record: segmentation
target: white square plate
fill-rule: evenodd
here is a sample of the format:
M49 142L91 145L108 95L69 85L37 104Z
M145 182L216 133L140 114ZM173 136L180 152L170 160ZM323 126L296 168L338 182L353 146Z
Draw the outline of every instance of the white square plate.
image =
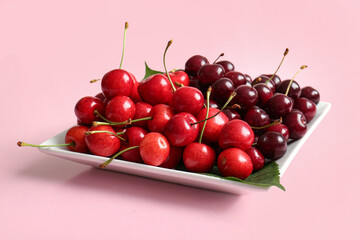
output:
M111 170L160 180L180 184L212 190L237 194L255 191L267 191L271 187L259 187L246 184L241 182L237 182L206 175L187 172L178 170L168 169L141 164L115 159L106 168L107 170ZM321 102L317 106L317 114L308 126L307 132L305 136L289 145L286 153L281 159L277 160L280 172L280 177L282 176L293 159L302 146L322 120L331 108L331 103ZM102 163L108 159L108 158L74 152L68 150L64 147L54 147L50 148L38 148L41 152L70 160L76 162L97 167ZM64 143L66 131L63 132L43 142L42 145L47 145Z

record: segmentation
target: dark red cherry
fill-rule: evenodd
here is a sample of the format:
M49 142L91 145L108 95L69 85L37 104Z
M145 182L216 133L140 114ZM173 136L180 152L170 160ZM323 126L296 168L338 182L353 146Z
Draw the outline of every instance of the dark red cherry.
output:
M226 123L222 128L219 134L218 139L218 143L220 147L220 148L225 149L235 147L235 148L239 148L245 151L251 147L253 143L254 139L254 133L249 124L244 121L236 119Z
M221 60L223 61L219 61L215 63L218 64L222 66L223 66L223 67L225 71L225 73L232 71L233 71L235 70L235 66L229 61L225 60Z
M315 117L317 109L315 103L310 100L302 97L295 100L295 102L294 108L295 108L301 111L304 115L306 119L307 123L308 123Z
M248 81L245 76L245 75L239 72L235 71L231 71L226 73L225 73L224 77L228 78L233 82L234 86L234 88L236 88L241 85L246 85Z
M185 72L190 76L196 77L200 68L204 65L207 64L209 64L209 62L206 57L199 55L195 55L190 58L189 58L185 64Z
M292 139L296 140L301 138L306 134L307 130L307 124L306 119L303 113L297 109L293 109L290 113L286 115L283 121L284 125L286 125L289 131L289 137Z
M301 97L307 98L308 99L315 103L316 105L318 104L320 100L320 96L319 92L315 89L309 86L308 86L301 88Z
M210 172L214 165L216 158L216 154L214 150L206 144L194 142L188 145L187 145L185 149L184 148L183 158L183 162L187 170L191 172L203 173Z
M172 99L172 106L177 113L183 112L187 112L193 115L195 115L203 108L204 98L204 97L200 90L196 88L188 86L178 88L175 92Z
M183 152L183 148L179 147L171 146L170 144L170 150L169 155L165 161L160 165L158 166L161 167L166 168L173 169L179 164L182 159Z
M234 90L234 85L232 81L228 78L224 78L226 77L222 78L221 78L218 80L213 84L211 85L212 89L210 97L212 99L219 103L221 105L223 105L227 100L230 96L231 94Z
M96 110L102 115L104 114L105 106L103 102L98 98L94 97L88 96L82 98L76 103L74 111L77 118L80 123L86 125L91 125L92 122L101 119L98 117L99 116L94 114L95 109Z
M224 76L225 72L224 68L221 65L217 64L205 64L199 69L198 74L199 83L204 86L208 86L211 85Z
M301 89L299 85L296 81L293 81L290 87L290 89L288 93L288 96L294 99L296 99L300 97L301 93ZM291 80L289 79L281 82L277 90L277 92L285 94L289 85Z
M241 121L241 116L236 110L230 109L226 109L222 112L228 117L229 121L236 119L240 119Z
M138 119L149 117L150 117L150 113L153 107L149 104L144 102L139 102L135 104L135 113L133 117L133 120ZM148 121L138 121L140 122L136 122L132 123L132 126L137 126L142 128L147 129L147 127Z
M98 156L108 157L113 155L117 152L119 151L120 145L120 139L116 136L112 135L116 134L112 127L108 125L104 125L102 126L98 126L89 128L88 131L105 131L112 132L114 134L107 133L94 133L86 136L85 139L86 144L91 153Z
M251 160L248 154L242 150L237 148L229 148L220 153L217 159L217 166L222 176L227 177L234 177L245 180L252 172L253 170L253 165Z
M244 74L247 81L251 84L252 83L252 79L248 74Z
M258 107L254 107L246 112L244 119L250 126L255 127L262 127L267 125L270 124L270 118L268 114L262 109Z
M193 124L197 122L197 120L192 114L188 113L179 113L174 116L170 119L166 125L164 132L164 134L170 143L171 145L179 147L185 146L195 141L199 132L199 129L198 124Z
M162 134L155 132L151 132L145 135L145 136L140 143L140 149L139 147L141 157L146 164L154 166L158 166L164 163L168 157L170 152L170 145L167 139Z
M291 98L285 95L280 93L277 93L267 101L266 106L266 111L269 115L271 119L278 119L287 115L292 109L292 103Z
M260 136L257 143L257 147L266 158L272 160L276 160L284 156L287 150L287 142L282 134L281 134L277 132L266 132Z
M95 96L95 97L100 99L100 100L104 102L105 98L106 98L104 94L101 92L96 95Z
M241 85L235 89L235 91L237 94L232 101L232 103L238 104L241 106L241 110L245 111L252 108L257 103L258 99L258 94L255 88L252 87L247 85Z
M139 146L142 140L148 132L148 131L142 128L138 127L131 127L127 129L126 129L125 133L123 137L126 141L127 142L122 141L120 149L120 151L130 147L137 146ZM121 158L124 160L132 162L142 163L143 162L141 157L139 148L135 148L127 151L122 154L121 153Z
M257 85L255 84L259 84L262 83L267 85L270 90L271 90L274 94L276 90L275 83L267 77L263 76L260 76L256 78L255 79L252 83L253 86Z
M106 98L111 99L116 96L121 95L125 96L129 96L132 92L134 85L134 84L133 80L131 76L127 71L120 69L114 69L103 76L101 84L102 91L106 97Z
M261 107L265 107L266 102L273 96L273 93L267 85L263 83L258 83L260 84L256 84L254 87L258 93L258 100L257 105L259 105Z
M253 171L257 171L262 169L264 166L265 162L265 158L261 152L257 148L253 147L252 147L245 152L250 156L253 166Z
M124 96L116 96L109 101L105 109L105 117L109 120L115 122L122 122L133 118L135 114L135 105L133 101L128 97Z
M148 123L147 122L148 129L152 132L158 132L162 133L165 129L165 127L168 122L175 114L174 110L169 106L164 104L156 104L152 109L149 115L153 118L152 119L147 121Z
M195 87L196 88L201 89L201 86L197 77L190 77L189 84L189 86Z
M140 82L138 89L139 94L143 101L148 103L152 105L153 106L157 104L165 104L170 105L172 100L173 93L170 82L167 77L162 74L155 74Z
M219 109L220 107L218 103L213 100L209 100L209 107L211 108L215 108ZM206 105L206 100L204 100L204 104Z
M272 79L272 80L275 85L276 90L279 86L281 82L281 80L279 76L277 75L275 75ZM264 76L268 78L270 78L274 75L272 74L262 74L260 77Z
M222 128L229 120L226 115L222 112L221 111L218 115L206 121L206 124L203 135L203 140L213 143L218 141L218 137L220 132ZM202 120L206 119L207 108L203 108L197 115L196 117L198 121L202 121ZM213 116L216 114L220 111L219 109L209 108L209 113L208 118ZM199 123L199 129L203 129L204 122L200 122L202 123Z
M267 128L267 132L278 132L283 135L286 141L290 140L289 139L289 131L287 127L283 124L275 124L277 125L273 125Z

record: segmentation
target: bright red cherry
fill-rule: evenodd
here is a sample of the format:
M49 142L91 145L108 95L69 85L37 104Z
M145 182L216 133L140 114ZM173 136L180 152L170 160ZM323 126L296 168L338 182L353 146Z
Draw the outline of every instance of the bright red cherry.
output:
M253 170L253 165L251 160L248 154L242 150L237 148L229 148L220 153L217 159L217 166L222 176L227 177L234 177L245 180L252 172Z
M295 100L295 104L294 108L295 108L301 111L304 115L306 119L307 123L308 123L315 117L317 109L315 103L310 100L306 98L302 98L302 97Z
M185 64L185 72L190 76L196 77L200 68L204 65L207 64L209 64L209 62L206 57L199 55L195 55L190 58L189 58Z
M211 85L224 76L225 72L224 68L221 65L217 64L205 64L199 69L198 76L199 81L201 85L207 86Z
M254 133L249 124L244 121L236 119L226 123L222 128L219 134L218 141L220 148L224 149L231 148L236 147L234 148L239 148L245 151L249 149L252 145L254 141Z
M267 159L276 160L284 156L287 150L287 142L284 137L283 135L278 132L266 132L260 136L257 142L257 147L264 155Z
M134 86L134 82L131 76L127 71L120 69L114 69L103 76L101 84L102 91L106 97L106 98L111 99L117 96L121 95L125 96L129 96L132 92Z
M307 130L307 124L306 119L304 115L301 111L294 109L290 112L290 113L286 115L283 121L284 125L286 125L289 131L289 137L292 139L296 140L301 138L306 134Z
M157 132L162 133L165 129L165 127L168 122L175 114L174 110L169 106L164 104L158 104L154 106L150 112L150 117L152 117L152 119L147 121L147 125L148 129L152 132Z
M116 96L109 101L105 109L105 115L108 120L115 122L121 122L125 121L129 119L133 119L133 118L135 114L135 105L133 101L128 97L124 96Z
M216 154L214 150L212 148L205 144L194 142L188 145L187 145L185 149L184 150L183 157L183 161L185 166L188 171L193 172L201 173L210 172L214 165L216 158Z
M86 136L85 139L86 144L91 153L95 155L100 156L108 157L114 154L118 151L119 151L120 145L120 139L116 136L112 135L116 134L112 127L108 125L104 125L102 126L98 126L89 128L88 131L105 131L113 133L113 134L107 133L94 133Z
M103 102L99 99L95 97L88 96L80 99L75 106L75 114L80 123L86 125L92 125L90 124L94 121L100 120L99 119L98 115L94 114L95 110L99 112L100 114L104 114L105 107Z
M141 97L139 95L138 90L139 82L138 82L133 74L129 72L130 75L134 83L134 84L133 88L129 97L133 100L134 103L137 103L142 101Z
M173 96L172 103L172 107L176 110L174 111L178 113L183 112L187 112L193 115L196 115L203 107L204 101L204 97L200 90L196 88L187 86L179 88L175 91L175 92Z
M148 132L148 131L142 128L138 127L131 127L127 129L126 129L125 133L123 137L126 141L127 142L122 141L120 149L120 151L133 146L139 146L142 140ZM132 162L142 163L143 162L141 157L139 148L135 148L127 151L121 154L121 158L124 160Z
M75 152L86 153L90 152L89 151L87 146L85 142L85 132L87 132L89 128L85 126L81 126L79 125L73 127L68 130L65 136L65 143L68 144L74 142L74 145L71 145L67 146L68 149Z
M189 77L185 71L178 70L178 71L173 72L169 72L169 75L172 81L175 85L176 88L178 88L178 85L177 87L176 83L181 84L184 86L189 86L190 82Z
M262 169L264 166L265 162L265 158L261 152L256 148L254 147L249 148L246 152L249 156L250 157L253 164L253 171L257 171Z
M140 82L138 89L139 94L143 101L148 103L152 105L153 106L157 104L164 104L171 105L171 104L173 93L170 82L166 76L162 74L155 74Z
M229 61L225 60L221 60L223 61L219 61L215 63L218 64L222 66L223 66L223 67L225 71L225 73L232 71L233 71L235 70L235 66Z
M213 118L207 120L203 135L203 139L207 142L209 142L213 143L218 141L218 137L220 132L222 128L229 120L227 116L222 112L221 111L218 115ZM200 121L204 120L206 117L207 109L203 108L198 114L196 117L197 120ZM209 108L209 113L208 118L212 117L220 111L219 109ZM202 129L203 128L204 122L200 122L199 124L199 128Z
M193 124L197 122L197 120L192 114L188 113L179 113L174 116L170 119L166 125L164 132L164 134L169 141L171 145L179 147L185 146L195 141L199 132L199 129L198 124Z
M162 134L155 132L151 132L146 135L145 136L140 143L140 154L143 160L146 164L154 166L158 166L164 163L168 157L170 152L170 145L167 139Z
M308 99L312 101L317 105L318 104L320 100L320 96L319 92L315 89L309 86L308 86L301 88L301 97L307 98Z
M135 113L133 117L133 120L138 119L149 117L150 117L150 113L153 107L149 104L144 102L139 102L135 104ZM148 121L138 121L140 122L136 122L132 123L132 126L137 126L142 128L147 129L147 127Z

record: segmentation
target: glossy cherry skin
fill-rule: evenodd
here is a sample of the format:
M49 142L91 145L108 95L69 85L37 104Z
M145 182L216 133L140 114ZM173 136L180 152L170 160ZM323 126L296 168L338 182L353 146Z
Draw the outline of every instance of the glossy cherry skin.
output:
M90 152L89 151L87 146L85 142L85 133L89 128L86 126L84 126L78 125L73 127L68 130L65 136L65 142L66 144L74 142L76 144L67 146L68 149L75 152L86 153Z
M77 118L81 124L87 125L91 125L92 122L100 119L97 115L93 114L96 109L100 114L104 114L105 107L103 102L99 99L95 97L89 96L80 99L76 104L74 110Z
M233 98L232 103L238 104L240 105L242 110L245 111L251 109L257 103L258 99L258 94L255 88L252 87L247 85L241 85L235 89L235 92L238 94Z
M262 169L264 166L265 162L265 158L263 154L257 148L253 147L252 147L245 152L250 156L253 166L253 171L257 171Z
M277 93L267 101L266 106L265 108L271 119L278 119L287 115L292 109L293 104L292 103L291 98L283 94Z
M171 104L173 93L170 83L167 77L162 74L155 74L140 82L138 89L139 94L143 101L148 103L152 105L153 106L157 104L164 104L171 105Z
M102 79L101 84L102 91L106 97L106 98L111 99L116 96L121 95L125 96L129 96L132 92L134 86L134 82L131 76L127 71L120 69L115 69L105 74Z
M109 101L105 109L105 117L109 120L115 122L121 122L125 121L129 119L133 119L135 114L135 105L133 101L128 97L124 96L116 96Z
M265 107L265 105L270 98L274 95L273 93L267 85L263 83L258 83L260 84L256 84L254 87L258 93L258 100L257 105L261 107Z
M233 82L234 86L234 88L236 88L241 85L245 85L247 84L247 80L244 74L241 73L236 71L230 71L225 73L224 77L228 78Z
M211 85L221 78L224 77L225 71L223 67L221 65L217 64L204 64L199 70L198 75L199 83L204 86L208 86Z
M252 83L252 79L251 76L247 75L249 74L244 74L247 81L251 84Z
M261 83L265 84L274 94L276 90L275 83L271 80L269 80L269 78L264 76L260 76L256 78L252 83L253 87L254 86Z
M200 90L196 88L188 86L178 88L175 92L172 99L172 106L174 109L176 113L185 112L187 112L193 115L195 115L203 108L204 98L204 97Z
M197 120L192 114L188 113L179 113L174 116L170 119L166 125L164 132L164 134L169 141L171 145L179 147L182 147L187 145L195 141L199 132L199 128L198 124L191 124L197 122Z
M249 149L252 145L254 140L254 133L249 124L244 121L236 119L228 122L223 126L219 134L218 139L218 143L220 148L222 149L233 148L231 147L239 148L245 151Z
M145 136L140 143L140 149L139 147L141 157L145 164L151 165L154 166L158 166L164 163L168 157L170 152L170 145L166 137L159 133L155 132L151 132L145 135Z
M268 129L267 127L267 132L278 132L283 135L286 141L290 140L289 139L289 131L287 127L283 124L277 124L272 126L271 125Z
M163 104L156 104L152 109L149 115L153 118L152 119L147 121L147 125L148 129L152 132L157 132L162 133L165 129L165 127L168 122L175 114L174 110L170 106Z
M232 71L236 70L235 69L235 67L232 62L225 60L221 60L223 61L219 61L215 63L218 64L222 66L223 66L223 67L225 71L225 73Z
M284 156L287 150L287 142L282 134L281 134L277 132L266 132L260 136L257 142L257 147L266 158L272 160L276 160Z
M253 107L252 109L248 110L246 114L245 113L244 121L246 121L250 126L257 127L262 127L267 125L270 124L270 118L268 114L262 109L258 107Z
M307 123L308 123L315 117L317 109L315 103L310 100L306 98L301 98L303 97L296 99L295 102L294 108L298 109L299 110L303 113L306 119Z
M308 99L315 103L317 105L319 103L320 99L320 95L318 91L312 87L308 86L301 88L301 97L307 98Z
M85 139L86 144L91 153L95 155L100 156L108 157L113 155L120 150L120 139L117 137L109 133L95 133L86 136ZM111 126L105 125L104 126L100 126L92 127L87 130L92 131L106 131L110 132L115 133L115 132Z
M106 98L104 94L101 92L97 94L96 93L95 97L100 99L100 100L104 102L105 98Z
M211 108L215 108L219 109L220 107L218 103L213 100L209 100L209 107ZM204 103L206 106L206 101L204 98Z
M241 121L241 116L236 110L230 109L226 109L222 112L228 117L229 121L236 119L240 119Z
M178 70L180 71L170 72L169 75L170 77L172 82L173 82L176 88L178 88L178 85L177 87L176 83L181 84L184 86L189 86L190 81L189 78L188 74L184 71Z
M289 138L296 140L301 138L306 134L307 130L307 124L306 119L303 113L297 109L293 109L290 113L286 115L283 121L284 125L286 125L289 131Z
M170 144L170 151L169 155L165 161L160 165L158 166L161 167L171 169L173 169L179 164L182 159L183 152L183 148L182 147L178 147L172 146Z
M203 135L203 139L208 142L214 143L218 141L218 137L220 132L222 128L229 120L227 116L222 112L220 112L217 116L206 121L207 122L204 131ZM200 121L206 119L207 108L203 108L198 114L196 117L198 121ZM213 116L219 112L220 111L219 109L209 108L209 113L208 118ZM199 123L199 129L203 129L204 122L200 122L202 123Z
M275 75L272 79L272 80L275 85L276 90L279 86L281 82L281 80L279 76L277 75ZM273 75L274 74L262 74L260 77L264 76L270 79Z
M214 165L215 164L216 156L214 149L213 149L207 145L202 143L193 142L185 147L183 155L183 162L187 170L191 172L203 173L210 172Z
M133 117L133 120L138 119L149 117L150 117L150 113L153 107L149 104L144 102L139 102L135 104L135 113ZM132 126L137 126L142 128L147 129L148 121L148 120L144 121L141 121L132 123Z
M130 96L129 96L133 101L135 103L141 102L142 100L138 92L138 90L139 82L138 82L133 74L129 72L130 75L133 81L134 85L131 92Z
M300 97L301 93L301 89L299 85L296 81L293 81L290 87L290 89L287 95L295 100ZM288 79L281 82L277 90L277 92L285 94L289 85L291 80Z
M242 150L237 148L229 148L220 153L217 159L217 166L222 176L227 177L234 177L245 180L252 172L253 170L253 165L251 160L248 154Z
M200 68L204 65L207 64L209 64L209 62L206 57L199 55L195 55L190 58L189 58L185 64L185 72L190 76L196 77Z
M129 147L135 146L139 146L142 140L148 132L148 131L142 128L138 127L131 127L127 129L126 128L125 134L121 135L126 141L127 142L122 141L121 144L120 151L121 151ZM139 148L134 148L136 149L129 150L121 154L121 159L132 162L142 163L143 162L141 157Z
M210 97L211 99L216 101L217 102L221 105L223 105L227 100L231 94L234 90L234 85L232 81L228 78L224 78L226 77L222 78L221 78L218 80L213 84L211 85L212 89Z

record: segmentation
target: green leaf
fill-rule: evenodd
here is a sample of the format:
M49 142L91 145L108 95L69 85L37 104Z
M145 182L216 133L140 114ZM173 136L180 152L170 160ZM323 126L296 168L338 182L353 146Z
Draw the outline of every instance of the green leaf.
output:
M243 180L240 179L235 177L221 177L219 171L215 166L212 172L206 175L228 180L233 181L241 182L247 184L263 187L266 187L275 186L285 191L285 188L281 185L280 181L279 170L279 166L276 162L272 162L267 164L262 169L250 175L247 179Z
M149 77L150 76L157 74L163 74L163 72L155 70L154 70L150 68L149 67L146 62L145 60L145 75L143 79L145 79Z

